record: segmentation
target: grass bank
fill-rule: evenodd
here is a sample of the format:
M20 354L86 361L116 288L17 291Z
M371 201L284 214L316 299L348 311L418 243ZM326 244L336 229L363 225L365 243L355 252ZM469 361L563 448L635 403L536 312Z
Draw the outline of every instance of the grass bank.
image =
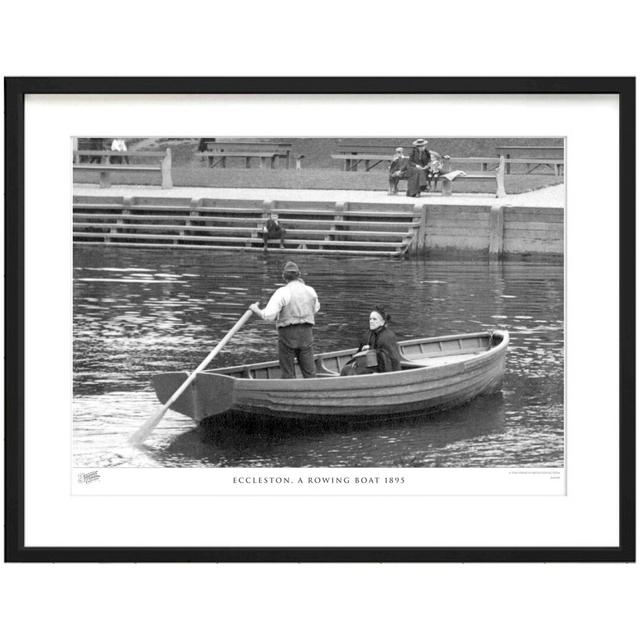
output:
M175 166L172 171L174 186L242 188L317 189L346 190L387 190L387 175L385 171L359 172L346 172L334 169L273 170L263 169L211 169L201 166ZM508 194L522 193L544 187L562 183L562 178L551 175L534 175L512 174L505 176L505 189ZM132 184L159 185L159 176L140 173L133 173L129 175L112 175L112 182L119 184ZM495 183L466 181L454 184L454 192L477 193L495 192ZM76 171L73 178L76 182L94 184L98 181L95 172Z
M332 159L331 155L337 152L339 144L352 143L364 143L372 145L384 145L391 152L396 146L402 146L407 154L411 150L412 139L399 137L375 138L218 138L218 140L252 142L250 141L273 142L290 142L293 156L304 155L303 166L308 169L316 169L320 168L341 170L342 161ZM563 140L558 138L432 138L427 137L429 141L428 149L455 157L495 157L497 145L562 145ZM195 156L199 139L179 138L156 138L143 140L136 143L135 148L140 151L151 150L163 150L171 146L174 167L197 164L200 160Z
M339 144L357 141L388 146L389 151L398 145L410 149L412 140L408 138L237 138L233 140L292 143L292 156L304 155L302 170L242 168L243 158L228 159L229 169L210 169L196 155L198 138L149 138L129 140L129 147L138 151L157 151L171 148L173 182L177 186L244 188L317 189L348 190L387 190L387 163L381 163L369 172L343 172L341 161L332 159L331 154L337 152ZM562 144L562 139L554 138L430 138L429 149L456 157L495 157L497 145L521 145ZM519 172L505 176L505 187L508 194L522 193L561 183L563 178L547 174L524 175L524 165L512 167ZM112 180L118 184L137 184L152 185L159 184L159 175L136 173L130 175L113 175ZM454 191L469 193L485 193L495 191L495 184L486 181L478 182L469 180L454 185ZM94 184L99 180L94 172L75 171L73 179L78 182ZM474 170L479 168L477 164L468 168ZM232 138L218 138L228 141Z

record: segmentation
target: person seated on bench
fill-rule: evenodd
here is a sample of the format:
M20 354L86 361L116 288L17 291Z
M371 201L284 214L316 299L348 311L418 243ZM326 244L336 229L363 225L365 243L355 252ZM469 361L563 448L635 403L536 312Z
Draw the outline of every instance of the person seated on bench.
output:
M398 193L398 186L399 180L408 178L409 169L409 157L404 155L402 147L396 148L389 169L389 189L388 194L393 195Z
M124 139L113 139L111 146L111 151L126 152L127 150L126 144ZM127 156L111 156L110 159L111 164L123 164L121 163L129 164L129 160Z
M340 376L358 375L374 373L381 373L401 370L401 357L395 333L388 326L390 318L383 307L377 306L369 315L369 330L360 344L358 352L345 365L340 372Z
M409 174L407 180L407 191L406 195L409 197L419 197L421 192L427 189L426 169L431 159L430 153L427 147L428 141L424 139L417 139L412 144L412 151L409 157Z
M442 173L444 165L442 157L439 153L430 150L430 155L431 159L426 168L426 191L431 191L431 185L433 180L433 191L437 190L438 179Z
M263 249L266 253L268 250L268 240L278 238L280 242L280 247L284 249L284 239L286 235L286 231L279 222L277 213L270 213L268 218L262 230L263 245Z

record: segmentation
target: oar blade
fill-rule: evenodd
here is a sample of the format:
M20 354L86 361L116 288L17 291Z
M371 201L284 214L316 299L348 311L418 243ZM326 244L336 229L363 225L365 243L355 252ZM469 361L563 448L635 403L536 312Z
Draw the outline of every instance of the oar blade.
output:
M130 437L129 442L134 445L142 444L151 432L163 418L168 408L167 406L162 406Z
M228 342L233 336L247 321L252 316L253 312L249 308L232 328L196 369L186 379L163 406L136 431L130 438L131 444L142 444L146 438L160 421L168 409L190 384L199 372L204 369L207 365Z

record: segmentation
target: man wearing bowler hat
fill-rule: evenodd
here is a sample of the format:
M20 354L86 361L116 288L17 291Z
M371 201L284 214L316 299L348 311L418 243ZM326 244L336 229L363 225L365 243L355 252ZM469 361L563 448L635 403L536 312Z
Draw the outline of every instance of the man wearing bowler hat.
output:
M286 379L295 378L295 359L297 358L303 377L308 378L315 377L315 365L313 351L313 327L315 323L314 316L321 308L315 289L306 285L300 276L300 270L294 262L289 261L284 266L283 275L286 285L277 289L271 297L265 308L261 310L257 302L249 306L254 314L264 320L275 320L278 333L278 352L282 378Z

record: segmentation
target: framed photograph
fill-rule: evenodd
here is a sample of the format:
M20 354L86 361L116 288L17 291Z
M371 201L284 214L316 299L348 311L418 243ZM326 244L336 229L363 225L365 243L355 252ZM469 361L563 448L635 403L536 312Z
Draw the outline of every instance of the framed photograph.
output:
M6 420L5 558L9 561L226 562L635 562L635 80L631 78L6 78L5 82Z

